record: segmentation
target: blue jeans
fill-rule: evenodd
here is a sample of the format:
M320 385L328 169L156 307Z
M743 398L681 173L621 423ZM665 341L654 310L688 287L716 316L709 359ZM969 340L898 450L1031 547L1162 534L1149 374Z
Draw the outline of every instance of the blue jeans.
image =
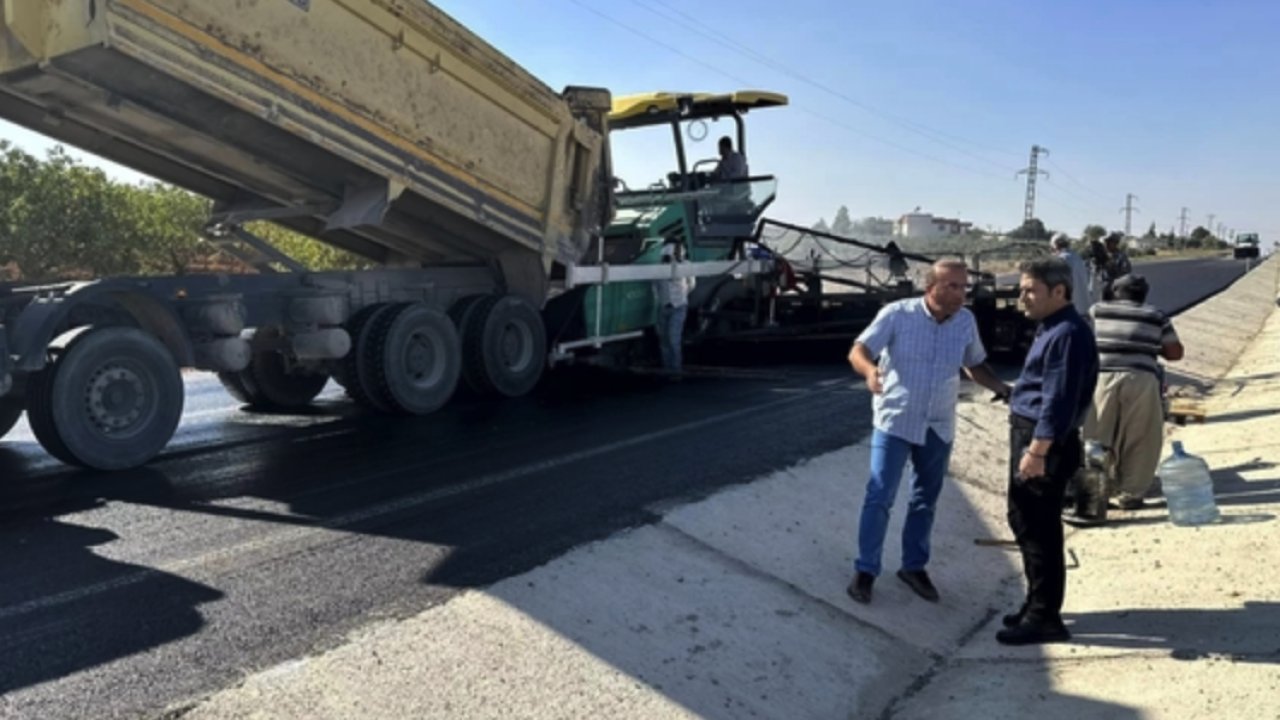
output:
M688 310L687 304L673 307L664 305L660 308L658 329L663 367L669 370L679 371L682 366L682 334Z
M891 510L907 459L911 459L913 467L910 485L907 515L903 532L902 570L912 571L923 570L930 558L930 539L936 504L948 466L951 447L932 430L927 432L924 444L916 445L877 429L872 434L870 474L858 530L859 555L854 569L874 575L880 575L882 552Z

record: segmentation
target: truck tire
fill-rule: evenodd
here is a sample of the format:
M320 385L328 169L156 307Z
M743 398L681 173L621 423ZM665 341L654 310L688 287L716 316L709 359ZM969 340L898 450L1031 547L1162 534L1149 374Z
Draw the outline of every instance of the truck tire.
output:
M350 386L354 383L355 364L354 360L357 356L360 334L371 315L379 306L371 305L363 308L351 315L343 325L351 339L351 347L347 355L330 363L331 375L335 382L345 389L350 397Z
M447 313L456 328L462 347L461 352L465 353L465 336L464 333L470 313L478 304L491 296L487 294L476 294L462 297L454 302ZM464 359L461 379L456 392L459 397L478 397L479 393L472 387L471 382L466 377L466 368L467 364L464 353Z
M253 400L248 390L242 380L242 371L237 371L233 372L218 372L217 377L220 382L229 395L238 402L244 405L251 405Z
M381 395L376 375L373 371L373 364L377 362L381 352L373 346L373 335L383 317L400 306L387 303L379 303L364 308L357 312L347 324L352 342L351 350L340 362L341 381L347 393L358 405L375 412L388 413L392 411L390 403Z
M369 359L369 366L375 381L377 396L387 404L393 412L412 415L425 415L442 407L454 394L461 371L461 349L458 335L453 323L445 314L422 303L399 305L390 312L379 316L373 327L370 343L373 353Z
M528 301L517 295L490 295L481 299L466 309L462 327L463 349L463 376L469 388L482 395L516 397L529 393L542 377L546 361L546 331L541 315Z
M141 466L157 455L171 439L181 418L184 402L184 389L179 367L168 349L157 338L139 329L126 327L86 328L65 334L50 346L55 356L49 365L31 378L27 392L27 410L32 430L41 445L53 456L69 464L100 470L118 470Z
M5 398L0 398L0 440L16 425L24 411L23 403L19 398L7 397Z
M490 295L480 294L463 297L454 302L450 308L448 314L460 334L465 326L467 318L471 310L481 301L489 297Z
M284 334L277 328L268 327L259 329L254 336L255 349L249 366L240 373L244 385L254 399L250 404L250 408L271 412L291 412L307 408L323 390L329 379L327 374L315 372L289 372L283 355L277 351L264 348Z
M281 334L280 329L268 327L257 330L251 344L254 348L252 359L247 369L233 373L219 373L218 377L230 395L253 410L269 412L294 412L308 407L327 384L328 376L320 373L291 373L287 371L283 355L273 349L267 349Z

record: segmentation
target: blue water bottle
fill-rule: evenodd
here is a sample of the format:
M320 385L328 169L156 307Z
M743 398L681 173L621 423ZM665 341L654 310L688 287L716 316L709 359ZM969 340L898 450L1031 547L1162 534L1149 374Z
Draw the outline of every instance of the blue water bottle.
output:
M1181 441L1173 441L1173 453L1161 462L1158 472L1172 524L1183 526L1191 526L1215 522L1220 517L1214 498L1213 485L1208 465L1202 458L1185 452Z

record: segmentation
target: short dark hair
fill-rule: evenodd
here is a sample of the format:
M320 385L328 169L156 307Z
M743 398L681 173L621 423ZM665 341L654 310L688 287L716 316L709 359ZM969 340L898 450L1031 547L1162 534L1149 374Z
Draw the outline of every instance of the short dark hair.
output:
M1020 272L1042 282L1051 289L1060 285L1065 288L1065 299L1072 300L1072 282L1070 266L1063 260L1057 257L1043 257L1027 260L1021 263L1019 267Z
M721 137L718 142L719 147L729 147L731 150L733 146L733 142L730 137L726 135Z
M1149 293L1149 285L1145 278L1139 275L1129 274L1118 278L1112 285L1112 290L1116 299L1140 303L1144 303Z

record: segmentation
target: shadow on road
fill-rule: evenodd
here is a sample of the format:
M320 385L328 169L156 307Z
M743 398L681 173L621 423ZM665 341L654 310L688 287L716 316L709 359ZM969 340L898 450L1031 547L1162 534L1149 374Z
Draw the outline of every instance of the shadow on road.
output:
M0 644L4 648L0 669L0 695L147 651L197 633L205 624L198 607L223 597L220 591L153 569L109 559L96 550L119 539L112 531L43 518L10 526L0 538ZM65 713L67 708L50 708L45 716Z
M1280 664L1280 644L1274 630L1280 625L1280 603L1272 602L1246 601L1240 609L1196 609L1164 610L1136 609L1083 614L1066 614L1066 620L1073 621L1072 632L1076 639L1084 644L1128 650L1167 650L1170 657L1181 660L1195 660L1213 656L1241 662Z

